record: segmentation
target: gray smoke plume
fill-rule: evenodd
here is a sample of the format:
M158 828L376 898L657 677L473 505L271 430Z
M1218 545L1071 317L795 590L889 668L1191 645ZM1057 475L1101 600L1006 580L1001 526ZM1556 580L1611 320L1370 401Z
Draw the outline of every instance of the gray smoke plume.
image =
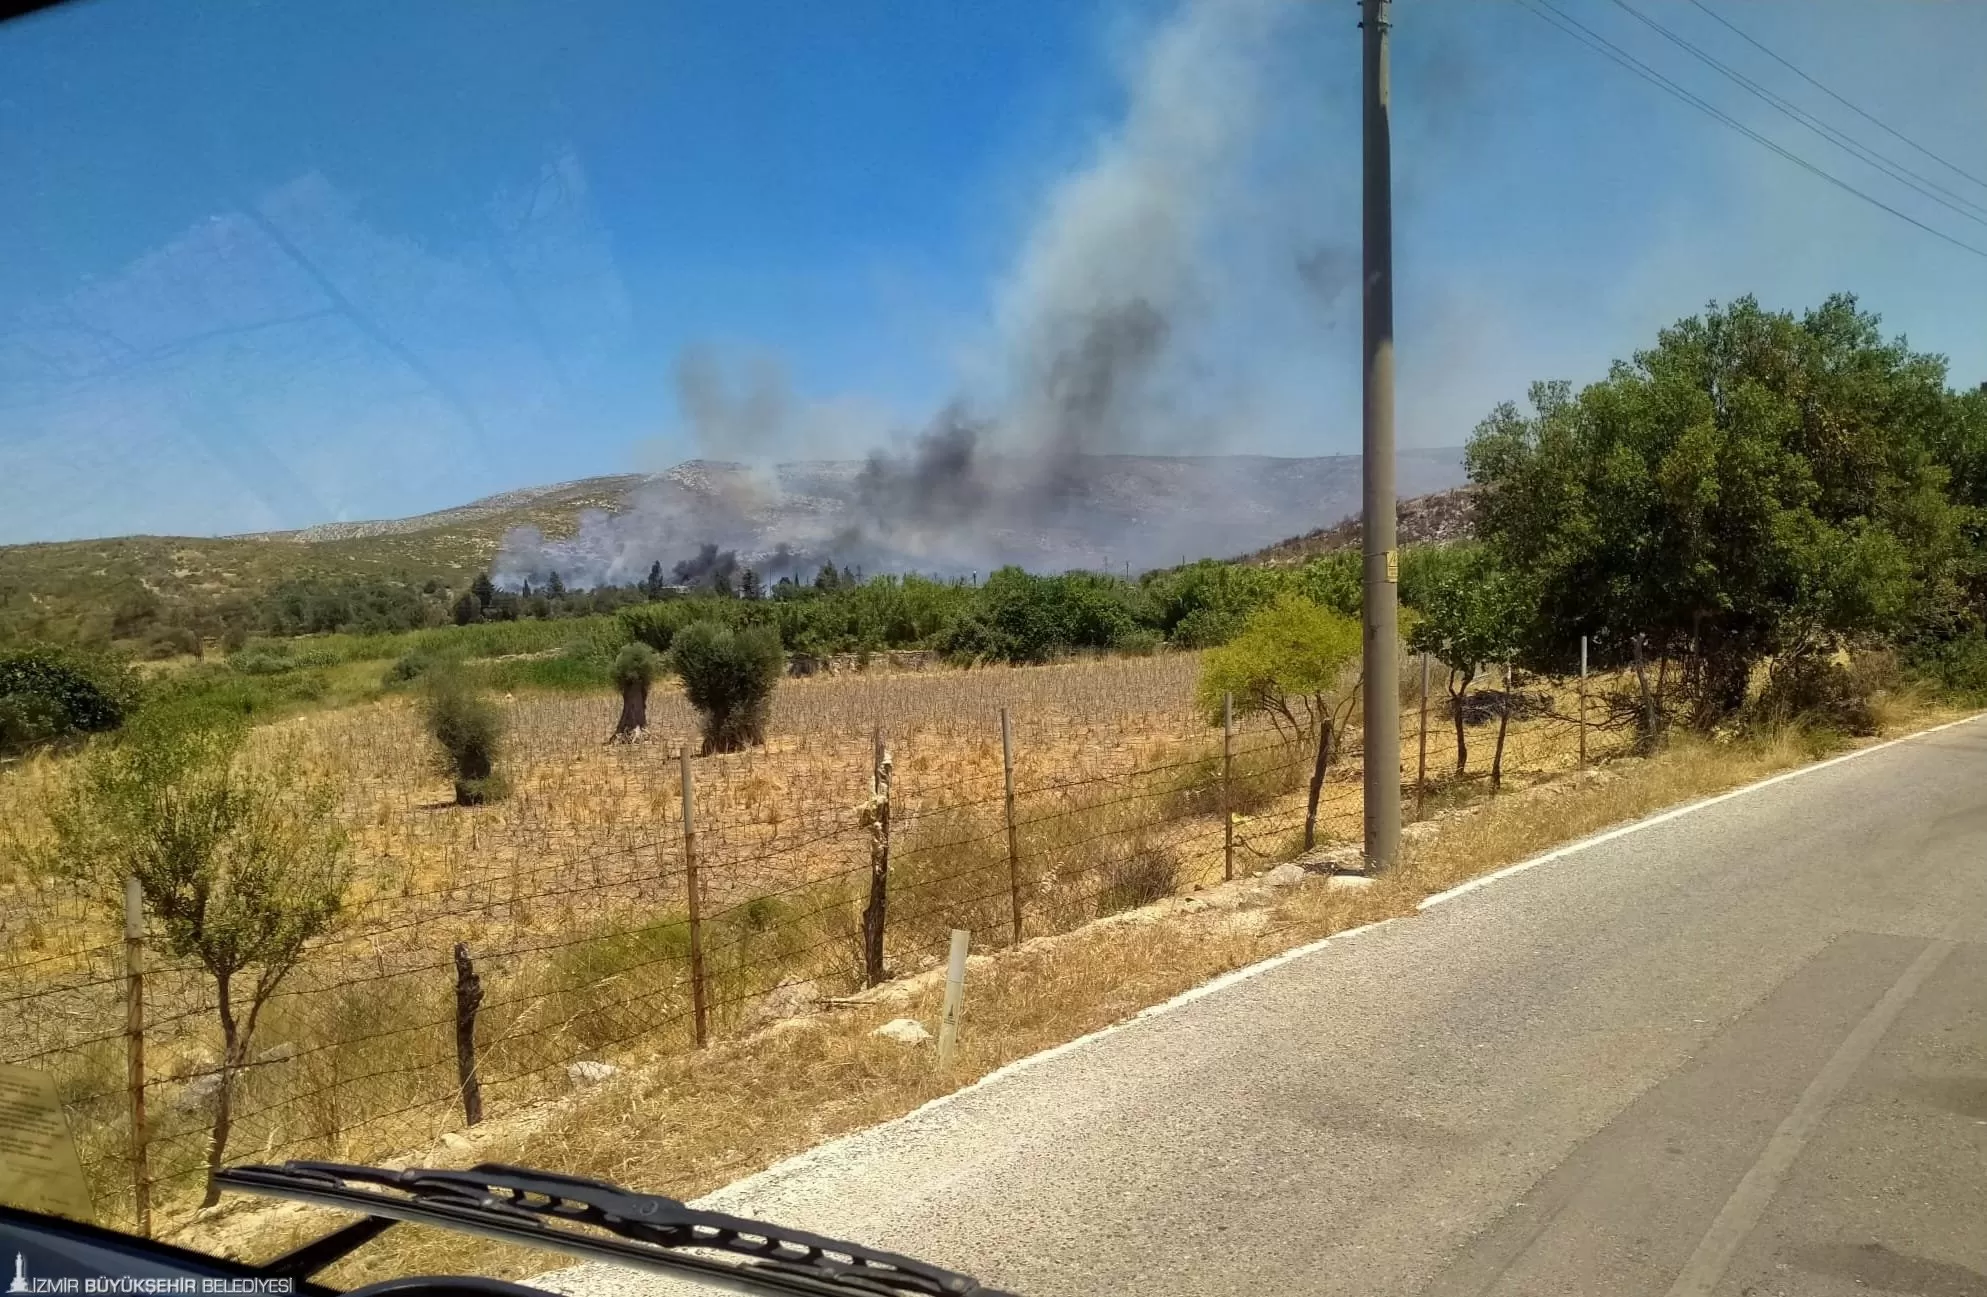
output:
M776 450L791 420L793 402L785 372L774 358L760 354L746 358L735 378L729 375L718 353L707 345L695 344L682 349L674 365L674 384L678 405L701 451L708 456L756 458Z
M644 491L620 514L587 518L569 543L523 533L506 542L501 568L514 575L556 566L569 583L627 579L655 560L700 544L736 549L748 563L775 550L865 564L871 570L983 571L1002 561L1042 562L1044 529L1067 528L1114 470L1095 456L1149 447L1167 410L1164 388L1176 347L1219 284L1209 244L1228 195L1237 192L1259 122L1265 72L1280 27L1299 9L1295 0L1186 0L1124 61L1125 115L1048 194L1010 269L993 294L996 363L990 389L973 402L955 401L899 450L874 450L849 482L811 479L808 464L785 465L768 482L733 464L683 465ZM676 364L676 393L685 420L706 452L728 460L758 458L788 430L795 412L779 367L764 362L732 382L713 352L693 347ZM680 477L689 468L703 473L714 492L694 501ZM1146 538L1170 555L1180 536ZM772 535L758 522L770 513L780 518Z

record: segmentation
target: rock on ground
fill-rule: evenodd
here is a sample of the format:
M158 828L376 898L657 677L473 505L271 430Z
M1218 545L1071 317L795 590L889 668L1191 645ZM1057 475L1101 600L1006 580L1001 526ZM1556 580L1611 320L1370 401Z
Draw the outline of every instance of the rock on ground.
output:
M913 1018L897 1018L875 1029L871 1034L908 1046L917 1046L931 1039L931 1033Z
M616 1074L619 1070L615 1065L595 1060L580 1060L567 1065L567 1073L574 1085L581 1086L595 1084L606 1080Z

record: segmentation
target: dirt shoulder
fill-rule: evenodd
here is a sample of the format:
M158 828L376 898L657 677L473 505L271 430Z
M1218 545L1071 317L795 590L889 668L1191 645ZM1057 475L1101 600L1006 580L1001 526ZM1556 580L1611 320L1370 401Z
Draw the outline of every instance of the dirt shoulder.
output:
M615 1180L644 1190L690 1199L829 1139L891 1119L1021 1058L1083 1036L1225 973L1321 937L1384 919L1412 915L1420 901L1459 883L1592 833L1846 750L1956 719L1965 712L1928 703L1891 707L1883 737L1846 743L1793 731L1758 741L1681 740L1651 758L1623 760L1500 797L1435 808L1427 827L1412 829L1400 868L1375 881L1282 871L1214 886L971 960L958 1057L942 1075L930 1045L906 1046L873 1034L889 1020L908 1016L935 1030L942 987L935 969L690 1055L623 1055L609 1078L408 1153L403 1164L460 1165L502 1160ZM403 1273L466 1271L512 1278L537 1273L557 1263L550 1255L405 1227L326 1276L349 1286ZM249 1257L270 1255L328 1227L326 1213L238 1201L180 1231L174 1241Z

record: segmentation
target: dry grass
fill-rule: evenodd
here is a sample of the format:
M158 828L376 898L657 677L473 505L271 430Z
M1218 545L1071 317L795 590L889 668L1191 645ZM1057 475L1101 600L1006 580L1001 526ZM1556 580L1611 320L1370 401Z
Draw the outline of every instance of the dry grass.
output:
M1678 739L1650 759L1619 757L1590 777L1547 782L1494 799L1449 791L1436 836L1413 847L1399 870L1369 888L1346 891L1314 884L1260 897L1263 910L1182 898L1043 938L973 963L960 1056L949 1074L936 1073L929 1054L878 1041L869 1030L891 1016L936 1017L938 985L930 974L890 988L878 1002L825 1012L692 1054L649 1047L621 1056L627 1070L609 1082L480 1128L473 1139L420 1150L415 1159L446 1165L494 1159L535 1163L689 1198L827 1139L888 1119L1016 1059L1096 1029L1222 973L1315 938L1385 918L1408 915L1425 896L1568 840L1804 763L1843 744L1827 735L1791 729L1753 740ZM390 1274L460 1269L518 1277L545 1268L546 1256L423 1231L347 1263L333 1278L354 1285ZM306 1210L245 1211L195 1228L191 1240L260 1256L287 1246L326 1223ZM1899 696L1885 706L1886 732L1903 732L1961 714L1920 700ZM1202 896L1232 898L1233 889L1215 888Z
M772 992L803 983L830 997L859 987L857 916L868 880L871 838L856 814L869 789L870 726L882 725L895 752L888 966L897 975L935 965L952 926L972 929L980 950L1007 943L1015 894L1025 910L1024 935L1089 932L1003 959L960 1075L1066 1038L1290 941L1356 921L1453 871L1459 877L1584 830L1574 814L1618 819L1697 789L1797 758L1790 744L1676 750L1623 778L1555 798L1579 752L1570 688L1526 683L1545 711L1512 720L1504 760L1504 799L1469 816L1357 903L1311 898L1260 933L1090 928L1097 920L1224 877L1220 738L1192 708L1193 658L1160 657L1029 668L807 679L782 686L767 749L695 762L713 1050L693 1056L677 774L670 740L693 733L692 715L673 691L652 702L655 742L607 747L615 706L608 697L509 699L513 798L492 807L453 809L407 706L392 702L299 718L258 732L259 743L291 746L343 791L361 876L350 927L307 959L271 1004L257 1046L283 1050L242 1078L234 1159L324 1156L373 1160L429 1145L456 1125L451 946L469 945L486 985L478 1061L495 1130L550 1103L599 1103L572 1090L564 1065L582 1057L641 1065L693 1112L715 1104L707 1128L735 1132L726 1148L699 1151L654 1134L676 1174L600 1161L582 1147L538 1159L684 1192L902 1107L939 1084L835 1015L794 1029L770 1060L748 1038ZM22 879L0 879L0 994L17 1024L0 1055L55 1071L107 1219L129 1211L116 936L84 899ZM196 970L164 968L147 984L153 1166L163 1215L182 1220L196 1188L206 1113L187 1101L189 1079L213 1065L211 987ZM1258 727L1237 737L1235 871L1248 874L1298 853L1311 753ZM1496 724L1487 716L1470 725L1470 773L1455 775L1452 732L1439 705L1428 720L1431 811L1482 803ZM1327 779L1319 819L1323 844L1359 839L1357 745ZM1019 857L1010 865L1003 827L998 709L1014 713ZM65 774L61 763L37 762L0 777L0 812L13 817ZM1109 964L1103 997L1062 984L1088 961ZM1621 755L1628 737L1620 730L1589 734L1593 759ZM748 1086L717 1069L735 1055L766 1071ZM1418 718L1409 710L1402 776L1416 770ZM742 1092L766 1109L747 1119L728 1106ZM514 1130L519 1149L559 1149ZM1898 725L1923 710L1896 703Z

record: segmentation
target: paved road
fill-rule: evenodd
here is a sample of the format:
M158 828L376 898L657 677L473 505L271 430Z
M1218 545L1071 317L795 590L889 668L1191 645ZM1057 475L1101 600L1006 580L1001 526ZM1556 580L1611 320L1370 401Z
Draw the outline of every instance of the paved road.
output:
M1408 919L1351 937L720 1192L710 1203L926 1256L1027 1294L1760 1294L1987 1294L1987 721L1909 741L1721 802L1497 881ZM641 1278L568 1273L559 1286L600 1296L643 1288Z

